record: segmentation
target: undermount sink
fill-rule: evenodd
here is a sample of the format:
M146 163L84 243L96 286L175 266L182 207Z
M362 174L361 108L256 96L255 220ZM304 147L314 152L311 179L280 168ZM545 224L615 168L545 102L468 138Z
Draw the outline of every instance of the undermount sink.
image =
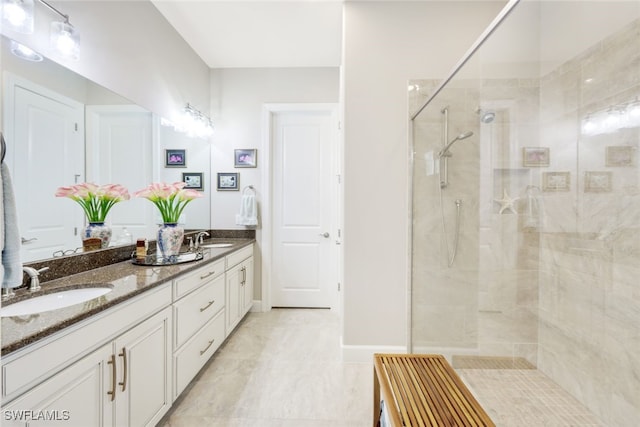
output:
M84 287L86 288L68 289L31 298L4 306L0 310L0 317L20 316L34 314L62 308L85 302L104 295L110 292L113 289L109 287Z
M199 246L202 248L224 248L233 246L233 244L231 243L213 243L209 244L205 244Z

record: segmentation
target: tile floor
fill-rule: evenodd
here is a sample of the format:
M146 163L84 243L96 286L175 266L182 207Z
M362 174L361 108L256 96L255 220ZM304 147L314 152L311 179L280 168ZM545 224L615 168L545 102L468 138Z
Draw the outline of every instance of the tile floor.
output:
M172 411L160 422L159 427L182 427L203 426L226 427L352 427L370 426L372 417L372 385L373 371L370 363L342 363L340 359L340 322L336 314L328 310L275 309L268 313L250 313L241 323L174 405ZM601 426L597 419L553 382L534 369L457 369L460 375L495 422L498 427L520 427Z
M227 427L370 427L372 407L372 384L373 372L371 364L342 363L340 351L340 322L338 316L329 310L275 309L267 313L249 313L183 394L172 411L159 425L163 427L183 427L204 426Z

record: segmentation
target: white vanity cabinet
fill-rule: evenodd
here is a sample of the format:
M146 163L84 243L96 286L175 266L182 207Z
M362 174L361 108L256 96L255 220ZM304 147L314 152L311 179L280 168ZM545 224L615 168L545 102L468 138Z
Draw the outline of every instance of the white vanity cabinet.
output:
M250 309L253 303L253 276L254 272L253 263L253 245L251 245L226 256L227 267L226 280L227 302L227 311L226 326L228 336Z
M113 426L113 414L106 391L110 368L107 364L113 354L111 345L106 345L66 368L49 379L2 408L2 426L11 427L62 425L72 427L101 426Z
M113 343L113 352L115 363L110 366L111 382L107 381L109 399L113 405L107 410L114 410L114 426L155 426L172 405L171 388L171 374L172 366L171 351L172 317L171 308L168 307L118 338Z
M46 426L57 425L85 427L139 427L156 425L187 386L253 305L253 245L249 245L156 287L2 358L2 418L0 422L3 426Z
M173 399L177 398L225 339L225 258L204 266L185 276L174 281L174 302L173 306L174 322L174 350L173 359L174 373L173 380L174 384Z
M170 286L164 286L164 291L160 289L147 296L139 296L132 302L60 338L40 346L34 350L3 364L5 379L16 381L21 372L38 371L39 365L28 366L31 362L55 359L66 350L70 358L88 348L85 332L107 336L125 320L163 304L165 308L131 328L117 335L107 343L60 370L3 407L3 426L44 426L57 425L86 427L91 426L155 426L171 405L171 332L172 314L170 306Z

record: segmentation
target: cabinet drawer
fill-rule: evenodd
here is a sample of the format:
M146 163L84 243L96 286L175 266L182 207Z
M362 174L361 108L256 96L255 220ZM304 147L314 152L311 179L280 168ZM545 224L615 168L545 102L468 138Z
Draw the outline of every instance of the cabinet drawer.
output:
M224 273L225 267L225 258L221 259L206 265L191 273L175 280L174 285L174 301L185 295L205 282L213 279Z
M217 278L191 293L174 304L174 318L175 330L174 349L178 348L219 311L225 306L225 283L224 276L218 276Z
M225 314L223 309L212 319L174 355L174 400L180 394L223 342L225 338Z
M226 256L226 267L227 269L231 268L246 259L253 255L253 245L250 245Z

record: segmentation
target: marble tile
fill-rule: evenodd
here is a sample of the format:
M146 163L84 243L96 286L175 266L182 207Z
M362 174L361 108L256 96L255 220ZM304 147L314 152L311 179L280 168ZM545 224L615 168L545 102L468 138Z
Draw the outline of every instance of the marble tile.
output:
M170 412L159 425L165 427L194 425L287 427L292 426L305 426L312 427L335 426L356 427L370 425L372 413L372 365L368 363L359 364L343 363L340 358L340 320L331 310L275 309L267 313L249 313L179 399Z
M498 427L579 426L595 426L604 427L605 425L584 406L554 382L539 371L532 369L455 369Z

